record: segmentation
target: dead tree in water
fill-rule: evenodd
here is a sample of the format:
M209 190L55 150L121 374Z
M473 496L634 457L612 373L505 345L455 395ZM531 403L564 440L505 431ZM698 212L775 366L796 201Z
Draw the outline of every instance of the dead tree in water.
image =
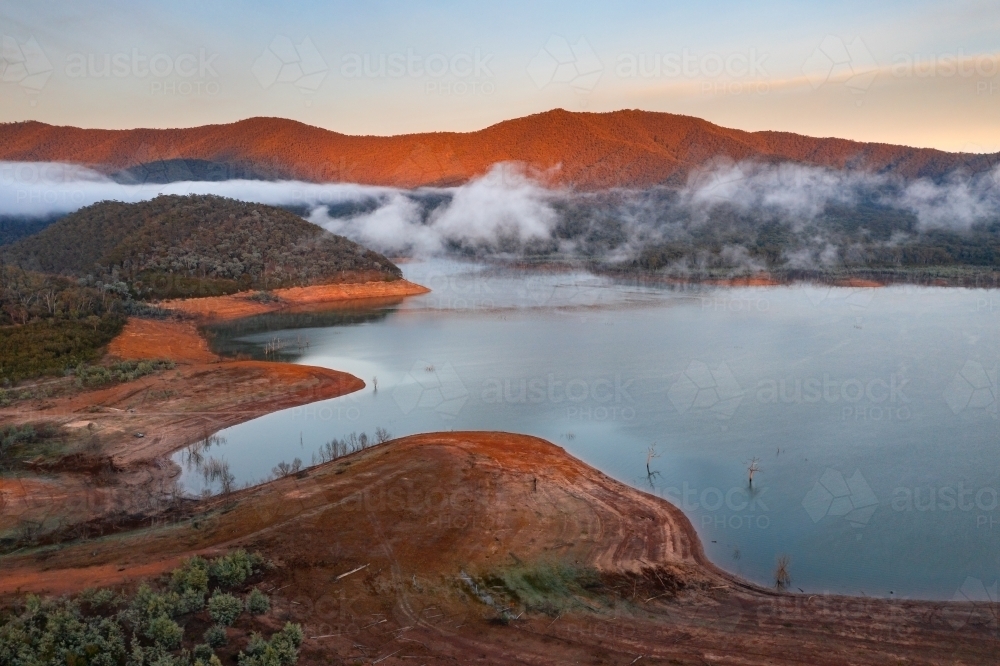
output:
M654 445L648 447L647 452L646 464L647 472L647 476L652 476L653 472L651 471L650 464L652 459L660 457L660 454L656 452L655 448L656 444L652 444Z
M655 458L661 457L660 455L655 449L656 444L651 445L653 446L648 447L647 452L646 464L647 474L647 482L650 486L651 492L655 492L655 478L660 475L659 471L655 471L651 470L651 461Z
M760 471L759 462L758 458L754 457L749 461L747 469L748 473L748 484L751 488L754 474Z
M775 578L775 586L777 590L784 591L790 585L791 579L788 569L789 561L789 556L783 555L778 559L774 576Z

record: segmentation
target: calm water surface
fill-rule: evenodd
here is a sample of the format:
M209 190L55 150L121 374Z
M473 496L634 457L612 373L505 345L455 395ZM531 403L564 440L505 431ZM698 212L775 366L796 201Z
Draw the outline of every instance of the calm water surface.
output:
M329 439L384 428L395 436L452 429L506 430L545 437L613 477L676 503L690 517L714 562L729 570L769 586L778 556L788 555L793 588L884 596L936 598L994 595L1000 568L1000 423L998 419L997 365L1000 358L1000 293L980 290L906 287L859 289L812 286L678 290L624 285L583 273L500 273L484 267L438 261L406 264L405 275L435 291L400 303L306 315L275 315L247 320L214 332L216 349L262 355L270 342L282 359L351 372L369 383L360 393L268 415L218 433L221 440L201 455L226 461L238 484L262 481L280 462L310 461ZM181 482L190 493L217 490L183 451L174 458L185 468ZM747 467L756 457L759 468L749 489Z

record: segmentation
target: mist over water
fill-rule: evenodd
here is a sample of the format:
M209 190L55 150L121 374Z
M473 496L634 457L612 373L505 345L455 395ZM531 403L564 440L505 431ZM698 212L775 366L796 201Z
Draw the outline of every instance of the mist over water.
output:
M121 183L86 167L53 163L0 163L0 210L8 217L34 218L64 214L101 200L142 201L164 194L211 194L290 208L316 224L392 256L432 257L445 255L522 257L547 259L582 258L607 264L638 262L649 268L693 268L716 267L754 271L777 266L794 269L813 269L868 261L910 246L940 243L926 239L935 234L995 233L1000 221L1000 169L974 174L956 172L939 179L908 179L856 170L838 170L800 165L720 162L691 174L684 187L582 192L545 186L516 164L498 164L481 177L459 187L404 189L341 183L320 184L295 181L230 180L213 182Z

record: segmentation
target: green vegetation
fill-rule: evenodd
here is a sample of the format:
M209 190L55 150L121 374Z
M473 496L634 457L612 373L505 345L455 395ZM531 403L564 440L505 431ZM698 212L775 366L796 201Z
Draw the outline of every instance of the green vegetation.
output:
M70 367L97 360L102 355L102 349L122 330L124 319L115 315L106 315L90 321L70 320L57 321L51 320L38 321L19 326L0 327L0 381L5 380L9 383L45 374L58 374Z
M527 610L540 612L553 616L570 609L588 607L585 600L603 587L598 573L593 570L570 566L560 563L542 563L533 565L521 564L488 574L476 589L489 591ZM497 601L490 605L502 607Z
M402 273L390 260L340 236L333 235L283 209L211 196L163 196L141 203L102 202L80 210L15 243L0 248L0 381L6 386L22 380L60 372L101 358L104 346L120 332L127 316L166 316L165 312L145 303L147 299L227 294L251 288L259 290L253 299L268 303L276 298L265 290L296 285L365 280L396 280ZM110 368L105 372L96 370L81 378L81 386L96 386L122 380L136 369Z
M99 387L111 384L127 382L168 369L172 369L176 366L172 361L164 360L149 360L145 361L123 361L114 363L108 366L90 366L83 364L78 365L74 371L77 386L94 387Z
M257 554L249 554L241 549L230 554L213 560L208 569L209 576L223 588L230 589L243 585L244 581L263 565L263 558Z
M52 459L57 458L64 453L68 443L59 437L59 431L49 423L29 424L19 425L0 426L0 471L11 470L21 468L26 460Z
M23 379L46 374L58 374L69 368L97 360L102 354L102 348L121 331L127 314L143 309L128 297L128 291L124 284L89 283L85 280L77 280L27 271L0 264L0 380L5 386Z
M214 625L205 630L204 639L209 646L215 648L221 647L226 645L228 640L227 633L225 627Z
M815 215L793 214L777 206L741 206L722 200L713 204L693 206L672 189L655 189L627 194L608 192L554 202L558 218L552 237L525 248L524 253L535 259L558 258L562 243L574 247L574 254L591 262L596 269L621 273L661 272L693 279L724 277L764 270L787 278L844 277L871 274L899 280L918 280L951 268L952 279L962 284L996 280L992 274L1000 264L1000 214L988 211L970 225L932 228L922 226L915 212L892 205L893 192L871 191L850 203L826 203Z
M252 615L261 615L267 613L270 609L270 601L266 594L265 594L255 587L250 592L246 599L246 611Z
M6 216L0 216L0 246L7 245L15 242L20 239L37 233L56 221L57 217L47 217L43 218Z
M84 208L61 219L39 233L11 245L4 255L7 262L25 269L125 284L129 293L140 298L159 298L216 295L251 289L262 290L289 286L368 279L398 280L402 272L388 259L340 236L334 235L281 208L205 195L163 196L141 203L102 202Z
M220 626L228 627L234 624L243 611L243 604L240 599L228 593L216 591L208 601L208 613L213 622Z
M256 562L250 574L258 573L264 561L258 556L238 551L210 562L198 557L192 558L172 573L164 583L154 586L143 584L131 597L104 589L87 591L74 598L46 599L31 595L12 607L0 612L0 664L15 666L199 666L222 665L214 649L226 647L227 637L224 627L214 625L204 632L204 643L195 644L187 629L205 622L205 599L211 589L211 570L229 571L235 562ZM299 625L287 623L267 640L251 627L248 641L241 651L232 655L240 666L291 666L297 662L303 635ZM225 608L240 615L244 603L239 598L215 589L206 615L212 615L213 600L226 599ZM263 597L269 609L266 596L255 587L250 596Z

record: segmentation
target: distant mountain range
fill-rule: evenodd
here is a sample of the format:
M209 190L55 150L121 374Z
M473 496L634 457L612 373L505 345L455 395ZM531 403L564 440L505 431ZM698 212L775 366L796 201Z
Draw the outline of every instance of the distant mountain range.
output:
M719 160L798 163L840 169L853 169L915 177L940 178L953 170L986 171L1000 162L1000 154L978 155L830 138L817 138L776 131L751 132L729 129L689 116L632 110L603 113L577 113L560 109L503 122L478 131L466 133L441 132L392 136L351 136L280 118L253 118L230 124L178 129L103 130L56 126L33 121L0 125L0 161L57 161L87 165L124 182L169 182L181 180L222 180L230 178L295 179L316 182L346 182L403 187L456 185L482 174L498 162L519 162L545 173L551 182L584 190L683 184L691 172Z

